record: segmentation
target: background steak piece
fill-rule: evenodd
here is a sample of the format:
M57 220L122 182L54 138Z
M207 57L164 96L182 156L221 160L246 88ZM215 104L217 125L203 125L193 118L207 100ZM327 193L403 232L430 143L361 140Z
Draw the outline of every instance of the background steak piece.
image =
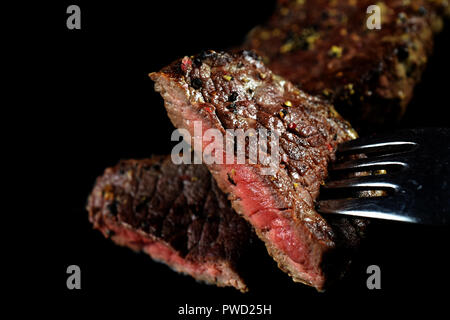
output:
M98 178L88 201L89 219L106 237L110 237L117 244L144 251L154 259L165 263L178 272L188 274L196 279L221 286L232 286L244 292L247 288L238 271L239 262L252 240L252 232L247 222L234 213L226 197L219 189L207 169L202 165L174 165L169 157L156 157L145 160L130 160L122 161L115 167L106 169L104 175Z
M333 159L337 144L355 137L355 133L348 124L340 118L331 106L298 90L293 84L273 74L253 52L246 51L232 54L209 51L196 56L185 57L156 73L149 75L156 82L155 90L161 92L170 119L176 127L186 129L194 136L193 128L195 120L202 122L203 129L216 128L223 132L227 129L265 128L280 136L280 157L282 162L274 176L265 176L260 174L261 165L213 164L207 166L221 189L228 194L234 209L245 217L254 227L259 237L264 241L269 252L278 263L280 268L291 275L293 279L313 286L320 290L324 288L326 265L332 264L344 256L333 254L345 247L352 247L358 236L352 237L365 223L358 220L333 220L332 224L344 227L335 229L314 210L314 203L321 184L327 175L327 163ZM355 231L346 236L344 231L351 228ZM203 142L203 150L209 143Z
M449 12L448 1L413 0L409 1L395 0L376 2L370 0L354 1L304 0L279 0L276 11L267 24L257 27L251 31L243 48L253 49L265 57L267 66L275 73L281 75L291 81L307 93L321 95L330 100L341 114L359 129L366 130L365 124L392 123L402 115L412 96L414 86L419 80L432 50L433 42L433 34L442 28L444 14ZM366 27L367 7L374 4L380 5L381 11L381 30L370 30Z

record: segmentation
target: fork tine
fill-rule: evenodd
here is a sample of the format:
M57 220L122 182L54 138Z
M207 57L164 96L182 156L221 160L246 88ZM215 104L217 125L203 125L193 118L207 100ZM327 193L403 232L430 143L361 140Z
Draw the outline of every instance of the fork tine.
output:
M343 154L352 154L363 153L380 152L393 150L405 148L411 149L417 145L417 143L410 141L406 139L397 139L393 138L387 139L384 137L369 138L365 137L354 140L352 140L342 143L338 147L337 152Z
M370 218L374 218L383 219L406 222L417 222L417 219L413 217L398 214L395 209L398 202L392 197L369 197L367 198L345 199L319 201L317 208L317 211L324 214L335 214L355 216Z
M325 189L352 188L380 189L391 188L396 190L400 188L398 183L396 183L395 175L385 174L380 175L372 175L355 177L351 178L332 181L327 182L323 187Z
M351 160L339 163L332 164L330 170L333 171L345 170L349 171L368 170L373 170L385 168L393 165L405 167L407 166L406 159L403 157L396 155L389 154L389 155L378 156L370 158L366 158Z

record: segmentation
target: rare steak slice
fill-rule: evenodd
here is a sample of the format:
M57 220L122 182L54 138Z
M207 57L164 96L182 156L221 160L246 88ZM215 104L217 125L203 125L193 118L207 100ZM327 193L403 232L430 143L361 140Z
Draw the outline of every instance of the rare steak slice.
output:
M375 1L369 0L347 1L311 0L279 0L276 11L266 24L254 28L248 35L244 48L255 50L265 57L266 64L274 72L291 81L307 93L321 95L333 102L338 111L353 124L363 126L361 122L380 124L397 120L404 112L412 96L414 86L418 82L432 52L434 34L443 27L443 17L450 12L449 1L410 0L406 1L398 0ZM379 29L375 29L373 24L376 10L379 10Z
M214 127L225 135L226 129L267 129L271 137L279 137L278 155L281 164L264 165L247 161L243 164L226 162L206 164L223 192L229 195L233 208L252 224L257 234L265 243L269 253L277 261L280 268L291 275L294 280L308 284L320 290L324 288L327 259L333 256L340 237L332 225L315 211L314 204L321 184L327 176L327 164L334 159L337 144L355 137L355 133L348 123L341 119L331 106L318 99L303 93L290 82L272 73L252 51L245 51L230 54L222 52L207 51L195 56L185 57L149 76L155 81L155 90L161 93L170 119L176 127L188 130L194 143L199 134L194 131L196 123L200 123L203 131ZM230 157L235 160L239 153L235 150L226 154L224 147L214 150L215 154L223 152L223 159ZM209 141L203 140L201 146L204 156L211 156L212 151L209 147ZM271 166L275 171L270 175L262 174L262 168Z
M252 238L251 228L246 221L234 213L226 197L219 189L205 166L201 165L174 165L169 157L155 157L150 159L122 161L114 167L106 169L103 175L98 178L88 201L89 219L97 229L116 243L148 254L155 260L163 262L178 272L184 273L202 281L220 286L232 286L241 291L247 291L246 285L238 272L239 262L248 248Z

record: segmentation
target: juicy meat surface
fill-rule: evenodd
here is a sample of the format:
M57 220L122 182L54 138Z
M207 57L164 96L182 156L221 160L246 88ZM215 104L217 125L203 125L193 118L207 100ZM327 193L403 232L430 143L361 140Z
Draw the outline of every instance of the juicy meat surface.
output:
M331 219L327 221L314 210L314 203L320 187L327 175L327 164L334 159L335 149L339 143L354 138L356 134L331 106L318 99L303 93L290 82L272 73L253 52L245 51L231 54L220 52L208 51L192 57L185 57L156 73L149 75L155 82L155 90L161 92L170 119L176 127L186 129L194 136L194 121L200 121L203 129L214 128L224 133L226 129L266 129L280 137L279 155L281 162L274 175L261 175L261 164L207 164L208 168L223 191L229 195L233 208L252 224L257 234L265 243L268 251L277 262L280 268L291 275L293 279L313 286L320 290L324 288L326 266L334 263L345 255L333 254L341 249L352 247L364 226L360 220ZM202 147L204 152L209 142L203 141ZM346 234L346 228L354 230Z
M106 169L103 175L98 178L88 201L89 218L94 227L118 244L129 247L137 251L144 251L154 259L165 263L177 271L190 275L196 279L221 286L232 286L242 291L247 291L247 287L238 271L240 261L252 240L252 231L247 222L234 213L226 197L217 186L207 169L202 165L174 165L169 156L140 160L130 160L122 161L114 167Z
M438 1L416 0L407 1L399 0L390 0L375 2L370 0L354 1L304 0L279 0L276 11L266 24L255 28L250 32L243 47L255 50L265 57L266 64L275 73L281 75L309 94L320 95L332 102L341 114L359 129L368 123L377 124L395 121L403 114L412 96L414 86L419 80L432 50L433 42L433 34L442 28L444 15L449 13L450 7L447 0ZM370 14L366 13L369 6L375 4L381 9L381 29L368 30L366 22Z

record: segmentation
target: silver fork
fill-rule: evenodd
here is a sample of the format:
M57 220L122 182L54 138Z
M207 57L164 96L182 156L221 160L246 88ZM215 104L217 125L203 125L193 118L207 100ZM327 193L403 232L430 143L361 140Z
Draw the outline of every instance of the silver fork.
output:
M450 220L450 128L426 128L397 131L391 134L360 138L339 145L337 153L338 158L356 154L366 154L366 158L336 162L330 168L330 180L323 187L317 208L320 213L346 215L383 219L415 223L441 225L448 225ZM350 172L373 172L383 173L340 179L331 177ZM382 196L366 196L360 190L383 190ZM332 195L334 191L338 198L322 199L322 194ZM356 190L359 196L355 197Z

